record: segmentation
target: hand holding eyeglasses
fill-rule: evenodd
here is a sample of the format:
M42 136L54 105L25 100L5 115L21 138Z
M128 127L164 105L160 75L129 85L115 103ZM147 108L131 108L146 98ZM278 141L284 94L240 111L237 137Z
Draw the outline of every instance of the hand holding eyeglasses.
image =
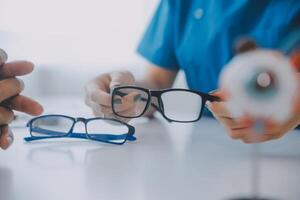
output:
M141 87L135 87L135 80L132 74L127 71L123 71L119 72L115 72L101 75L86 85L86 104L92 108L95 116L115 118L127 122L131 119L143 116L151 108L161 113L165 119L171 122L193 122L199 120L203 110L207 101L215 101L219 99L211 95L195 91L182 89L151 90Z
M113 113L111 104L112 100L111 93L114 87L121 85L133 85L135 82L134 76L130 72L126 71L116 71L114 72L102 74L97 77L88 83L85 88L86 90L86 97L85 102L92 110L95 116L113 118L117 118L125 122L127 122L131 119L118 117ZM123 112L133 112L129 108ZM132 97L128 96L127 101Z

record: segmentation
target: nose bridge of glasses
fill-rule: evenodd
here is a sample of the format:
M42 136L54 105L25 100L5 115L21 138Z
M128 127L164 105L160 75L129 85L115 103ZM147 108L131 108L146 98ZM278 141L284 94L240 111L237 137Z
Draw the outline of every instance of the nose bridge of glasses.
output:
M153 97L158 97L161 93L161 91L157 90L150 90L150 95Z
M161 102L160 97L161 91L155 90L150 90L150 98L151 98L150 102L151 106L153 106L156 110L161 111L162 111L160 105Z
M157 96L153 96L151 99L150 103L152 107L153 107L157 110L160 111L160 107L159 98Z
M206 98L205 99L211 102L220 102L221 100L221 98L217 96L215 96L208 94Z
M164 106L161 98L160 97L161 91L151 91L151 95L152 97L150 103L150 105L156 109L163 117L164 115ZM166 118L167 121L171 122L172 121Z
M84 133L85 131L85 124L87 123L87 119L80 117L76 118L75 117L75 122L71 128L70 132L75 132L82 133L80 132Z
M77 117L79 118L76 118L75 122L77 123L78 122L86 123L87 119L81 117Z

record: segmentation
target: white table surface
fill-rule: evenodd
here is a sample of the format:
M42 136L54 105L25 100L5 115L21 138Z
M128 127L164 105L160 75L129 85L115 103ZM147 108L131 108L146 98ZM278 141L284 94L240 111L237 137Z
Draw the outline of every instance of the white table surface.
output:
M192 200L196 199L205 200L220 200L232 197L250 195L252 190L251 185L253 164L251 154L253 146L229 139L220 125L213 119L204 118L198 123L191 124L167 123L162 119L152 120L136 120L132 122L136 128L137 141L129 142L122 146L112 145L89 141L64 139L25 143L22 138L30 133L24 128L14 128L15 138L15 144L7 151L0 151L0 200L115 200ZM261 152L260 173L260 192L263 196L286 200L300 200L300 131L293 131L282 139L260 145ZM77 100L67 101L60 99L52 99L43 101L47 113L54 113L69 114L78 116L91 116L87 108Z

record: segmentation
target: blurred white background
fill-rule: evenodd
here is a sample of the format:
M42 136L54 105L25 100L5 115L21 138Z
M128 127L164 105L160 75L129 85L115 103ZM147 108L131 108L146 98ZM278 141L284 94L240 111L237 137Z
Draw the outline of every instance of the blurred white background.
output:
M159 0L126 0L124 1L114 0L5 0L0 0L0 47L6 50L9 55L9 60L22 59L26 59L32 61L36 64L36 69L34 73L24 78L26 85L25 93L35 96L72 95L79 95L84 96L83 87L86 82L97 74L112 70L127 69L133 71L136 76L140 76L145 69L146 62L136 54L135 50L148 23L157 5Z

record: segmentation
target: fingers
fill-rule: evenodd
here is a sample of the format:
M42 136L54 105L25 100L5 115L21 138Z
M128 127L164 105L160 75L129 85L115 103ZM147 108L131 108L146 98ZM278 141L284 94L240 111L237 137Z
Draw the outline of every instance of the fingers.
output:
M0 101L3 105L7 105L7 108L2 106L0 108L0 148L6 149L12 144L13 140L13 136L11 131L7 124L11 123L14 117L12 109L28 113L29 114L36 115L41 114L42 110L41 105L34 101L26 97L19 95L24 89L24 85L23 81L14 77L28 74L32 72L34 67L32 63L25 61L17 61L3 64L5 60L2 60L2 65L0 69Z
M280 131L278 124L275 123L268 120L264 122L265 128L265 130L263 134L256 134L252 127L253 123L253 120L248 116L246 116L240 119L236 119L231 117L229 112L227 110L224 102L209 102L207 105L210 111L211 110L212 111L217 120L221 122L221 123L225 128L228 134L232 139L236 140L240 140L247 144L254 143L258 143L267 141L275 139L277 139L283 136L285 132Z
M102 106L104 105L100 106L99 105L98 109L95 109L99 111L97 112L100 112L104 114L108 114L106 115L110 114L114 114L113 113L112 107L108 106L110 107L106 106Z
M115 106L114 105L114 110L117 114L124 113L125 113L131 110L135 110L136 106L133 102L132 104L123 104ZM124 116L126 116L125 114Z
M108 74L102 74L95 79L88 83L85 88L86 92L86 103L91 101L96 103L100 105L110 106L111 104L111 97L109 93L110 92L109 90L110 78Z
M228 110L226 109L225 102L207 102L206 104L209 110L216 116L220 117L229 118L230 120L231 116Z
M87 92L87 97L89 100L90 101L94 102L100 105L107 106L111 106L111 102L112 100L111 95L106 92L99 89L93 88L89 88Z
M114 118L118 119L127 123L130 119L117 116L114 115L112 108L112 99L111 92L113 88L119 85L133 85L134 81L134 77L130 72L126 71L118 71L107 74L103 74L97 77L89 83L87 84L86 89L86 97L85 102L87 106L91 107L93 112L95 116ZM134 98L130 95L126 95L125 97L120 97L119 102L120 100L120 105L116 106L116 111L121 114L135 112L131 107L132 107L131 99Z
M249 129L246 128L242 129L233 129L227 128L227 131L231 139L237 140L242 139L246 136L244 135L248 135L247 134L249 130Z
M13 142L14 139L13 134L10 128L6 125L5 125L1 127L0 128L0 148L4 149L4 150L8 148Z
M132 84L134 81L133 75L129 72L127 71L124 71L120 72L113 72L109 74L103 74L99 76L95 79L88 83L86 87L87 98L91 101L92 101L100 105L109 106L111 106L111 94L110 96L111 89L117 85L123 84Z
M242 138L241 139L244 143L248 144L255 143L260 143L268 141L274 139L274 136L267 134L258 134L252 133L251 134L251 130L249 130L248 130L246 134L245 132L245 136ZM250 131L249 133L248 131L249 131Z
M95 115L96 116L103 117L104 114L108 115L113 114L113 112L111 106L99 105L101 104L96 103L93 101L92 101L88 98L85 99L85 104L91 108Z
M32 72L34 67L33 63L26 61L17 61L13 62L7 63L2 66L0 70L0 77L1 79L6 78L12 77L25 75L30 73Z
M18 95L24 88L24 84L22 80L16 78L12 78L12 77L24 75L33 72L34 65L30 62L24 61L16 61L4 64L0 70L0 92L1 90L0 97L0 102L6 100L5 103L10 105L11 108L19 111L27 113L33 115L38 115L42 113L43 109L41 105L35 101L31 99L24 96Z
M15 78L9 78L0 81L0 102L1 102L7 99L20 93L22 92L24 88L24 84L22 80Z
M280 131L266 131L262 134L259 134L255 133L251 127L247 127L249 128L235 129L227 129L227 133L228 132L230 137L235 140L240 140L247 144L255 143L259 143L267 141L281 138L284 134L284 132L280 133L278 132Z
M4 107L0 106L0 126L11 123L13 121L14 117L14 115L12 111Z
M114 114L111 106L100 105L92 101L90 101L87 97L85 101L86 105L87 105L92 108L93 114L98 117L112 118L117 119L121 121L126 122L126 123L130 121L130 118L125 118L118 116L117 116ZM132 116L134 111L133 108L128 108L130 109L120 112L121 111L117 111L118 113L119 114L123 116Z
M239 121L236 119L224 117L215 117L223 124L227 126L225 127L230 127L231 130L239 130L243 129L248 128L250 127L248 123L244 123L244 122L239 120Z
M209 93L212 95L220 98L221 100L226 101L226 100L228 96L227 92L223 89L221 90L215 90Z
M122 97L115 97L113 102L115 111L120 112L125 111L131 109L132 109L137 106L138 102L140 102L140 97L141 97L139 93L135 92L132 92Z
M223 124L225 128L229 134L229 136L233 139L240 139L244 137L244 133L242 130L247 128L247 124L242 124L244 123L239 122L231 117L229 113L226 109L224 103L225 102L207 102L208 109L212 112L217 120L221 122L222 126Z
M114 72L110 73L111 82L110 83L110 89L112 89L116 86L121 85L133 85L133 84L135 81L134 76L128 71L116 71L118 72Z
M8 124L12 122L14 118L14 115L12 111L11 110L4 107L0 106L0 148L5 149L6 149L12 144L13 140L13 136L11 131L7 125Z
M6 101L11 107L13 109L22 112L32 115L36 116L42 114L43 110L43 108L39 103L34 100L22 95L18 95Z

